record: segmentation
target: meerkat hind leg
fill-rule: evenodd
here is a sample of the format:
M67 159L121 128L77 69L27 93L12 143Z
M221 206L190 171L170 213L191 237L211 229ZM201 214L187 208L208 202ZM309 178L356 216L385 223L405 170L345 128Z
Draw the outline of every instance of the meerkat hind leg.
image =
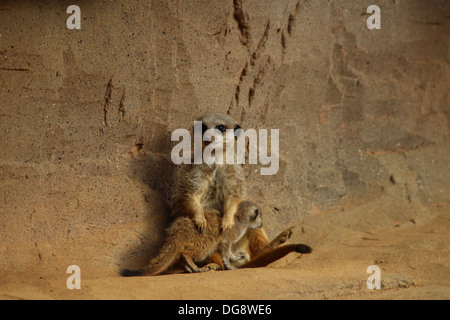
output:
M222 254L224 258L225 256L227 260L232 262L241 259L241 255L239 254L235 254L232 249L232 243L227 242L221 244L222 246Z
M198 267L189 256L183 255L182 254L182 259L184 263L184 266L185 270L191 273L195 273L206 272L211 270L210 268L206 266L201 268Z
M193 273L193 270L185 263L184 262L182 266L185 271L189 273Z
M231 265L229 260L225 258L224 257L223 262L224 266L226 270L235 270L236 268L235 266Z
M220 270L221 268L221 266L219 264L215 263L210 263L201 268L203 269L207 268L209 270L215 270L213 271Z
M295 227L291 227L282 232L263 249L266 250L270 250L274 249L284 243L291 237L293 232L292 229Z
M233 270L237 268L231 264L232 259L236 256L232 254L231 249L231 245L227 245L222 252L222 261L225 269L228 270Z
M231 242L227 241L223 241L220 245L220 251L222 255L222 261L225 269L227 270L231 270L236 269L230 262L232 258L235 258L235 256L232 252L232 246Z
M228 270L233 270L237 268L230 264L231 257L225 252L223 252L222 257L222 261L225 269Z

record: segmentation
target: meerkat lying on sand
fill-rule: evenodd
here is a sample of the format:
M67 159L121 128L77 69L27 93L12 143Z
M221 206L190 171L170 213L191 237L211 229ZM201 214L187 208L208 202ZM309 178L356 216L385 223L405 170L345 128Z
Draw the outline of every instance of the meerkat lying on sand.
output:
M255 204L248 202L242 202L238 208L234 225L222 237L220 216L217 211L210 210L204 211L205 217L207 222L205 232L199 232L191 219L184 217L179 217L174 220L167 230L167 237L164 244L159 253L155 258L150 261L149 265L141 269L135 270L122 270L121 275L126 276L157 275L162 273L168 269L176 262L180 260L183 266L186 271L195 273L208 271L212 269L218 269L219 265L212 263L202 267L198 267L196 263L202 263L217 249L223 238L226 244L230 244L238 242L243 235L250 229L254 230L260 228L262 224L261 219L260 210ZM229 251L224 250L224 255L228 261L232 256Z

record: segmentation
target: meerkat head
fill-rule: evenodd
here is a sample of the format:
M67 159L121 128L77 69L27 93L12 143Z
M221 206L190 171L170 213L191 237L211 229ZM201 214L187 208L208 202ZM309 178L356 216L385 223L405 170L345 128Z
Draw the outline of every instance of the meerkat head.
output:
M214 129L221 133L225 140L225 136L227 129L233 130L235 138L237 138L240 132L241 126L231 117L227 115L223 114L208 114L204 115L197 120L202 122L202 135L209 129ZM205 141L206 146L210 142Z
M244 222L249 228L254 230L258 229L262 227L262 219L261 210L258 205L250 201L244 201L240 203L236 216L236 217L240 222Z

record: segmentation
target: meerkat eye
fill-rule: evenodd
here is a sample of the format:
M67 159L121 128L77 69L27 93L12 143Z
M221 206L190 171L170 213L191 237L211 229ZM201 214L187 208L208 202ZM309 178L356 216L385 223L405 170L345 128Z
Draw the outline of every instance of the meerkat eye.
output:
M217 126L216 129L223 133L224 132L226 131L226 126L222 124L221 124Z

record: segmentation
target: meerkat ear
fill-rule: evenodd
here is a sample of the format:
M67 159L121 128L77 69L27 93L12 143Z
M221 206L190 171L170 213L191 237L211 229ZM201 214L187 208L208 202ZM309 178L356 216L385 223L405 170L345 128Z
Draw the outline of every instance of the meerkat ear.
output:
M254 214L252 216L252 220L256 220L260 214L260 211L257 207L254 211Z
M234 129L235 140L236 139L240 136L242 130L240 126L240 125L237 124Z

